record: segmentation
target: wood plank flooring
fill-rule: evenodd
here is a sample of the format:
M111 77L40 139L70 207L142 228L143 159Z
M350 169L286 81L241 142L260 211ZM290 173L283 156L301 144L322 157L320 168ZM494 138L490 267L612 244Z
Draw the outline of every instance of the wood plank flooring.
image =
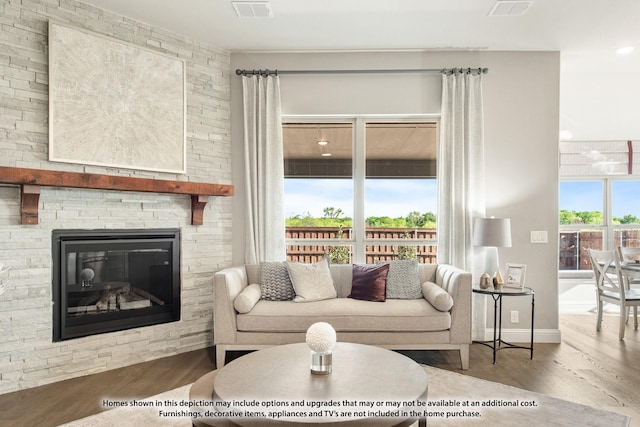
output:
M458 353L453 351L412 351L402 352L418 362L468 375L517 387L559 398L632 416L632 426L640 426L640 332L628 325L625 338L622 342L617 337L618 315L605 315L602 332L595 331L595 314L561 314L560 319L562 344L535 344L534 360L529 359L528 350L515 349L499 351L496 365L492 364L491 349L480 345L472 345L470 352L470 370L461 371ZM146 397L190 383L215 367L212 349L196 351L101 373L0 396L0 425L23 426L54 426L99 412L102 398L116 396L123 399Z

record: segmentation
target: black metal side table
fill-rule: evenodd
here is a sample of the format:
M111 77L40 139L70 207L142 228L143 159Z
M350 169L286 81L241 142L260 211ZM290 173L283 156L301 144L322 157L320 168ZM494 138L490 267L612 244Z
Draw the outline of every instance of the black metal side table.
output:
M504 287L501 289L496 289L491 287L486 289L477 288L473 288L474 293L489 295L494 299L494 319L493 340L487 341L474 341L474 343L478 343L486 346L492 348L493 352L493 363L496 364L496 352L503 349L514 348L526 349L530 350L530 358L533 359L534 341L534 321L535 293L533 289L527 287L521 288L512 288ZM531 296L531 338L529 347L516 345L507 342L501 339L502 327L502 302L503 296Z

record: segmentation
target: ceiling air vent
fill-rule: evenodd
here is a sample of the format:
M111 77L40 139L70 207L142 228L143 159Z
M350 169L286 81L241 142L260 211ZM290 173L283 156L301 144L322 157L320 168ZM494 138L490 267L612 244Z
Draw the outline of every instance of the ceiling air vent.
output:
M268 1L233 1L231 2L238 17L245 18L268 18L273 16L272 14L271 7Z
M498 0L494 5L490 11L488 15L491 16L522 16L529 8L534 1L506 1Z

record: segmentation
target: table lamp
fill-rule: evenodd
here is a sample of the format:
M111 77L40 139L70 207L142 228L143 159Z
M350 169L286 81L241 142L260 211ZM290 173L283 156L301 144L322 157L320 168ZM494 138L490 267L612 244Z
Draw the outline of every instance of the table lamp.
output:
M474 228L473 240L475 246L487 247L486 259L485 274L494 279L494 287L501 288L503 283L500 273L497 247L512 247L510 220L509 218L491 218L476 218ZM481 278L481 286L483 281Z

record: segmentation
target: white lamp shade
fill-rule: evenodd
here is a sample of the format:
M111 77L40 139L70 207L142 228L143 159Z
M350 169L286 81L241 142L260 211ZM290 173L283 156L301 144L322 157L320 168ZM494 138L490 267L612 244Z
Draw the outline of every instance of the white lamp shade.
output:
M510 220L509 218L476 218L474 226L474 234L473 238L475 246L502 247L512 247Z

